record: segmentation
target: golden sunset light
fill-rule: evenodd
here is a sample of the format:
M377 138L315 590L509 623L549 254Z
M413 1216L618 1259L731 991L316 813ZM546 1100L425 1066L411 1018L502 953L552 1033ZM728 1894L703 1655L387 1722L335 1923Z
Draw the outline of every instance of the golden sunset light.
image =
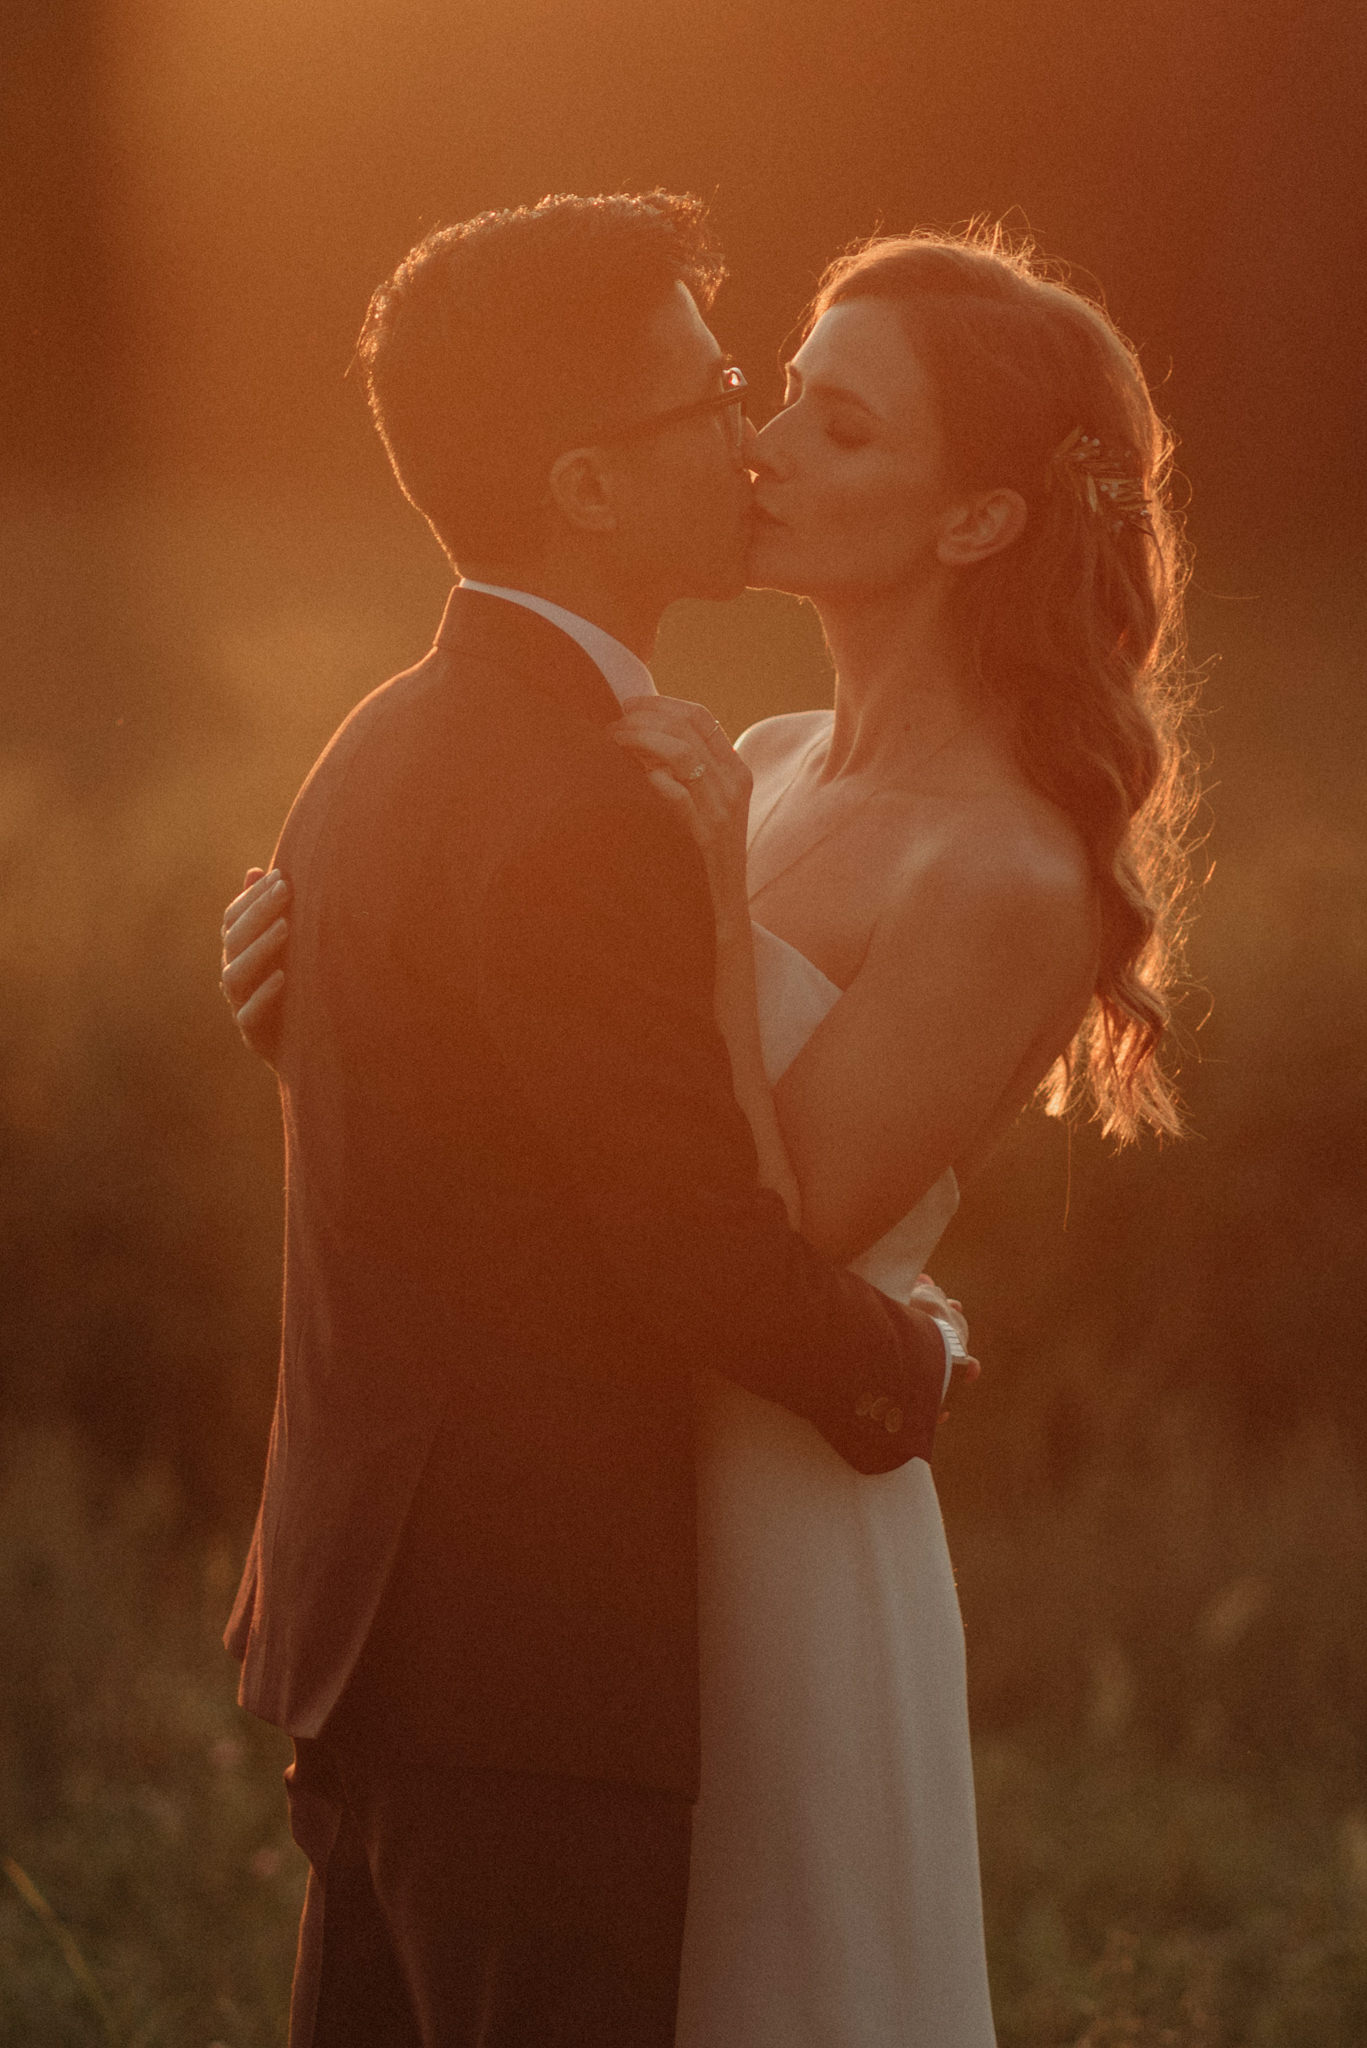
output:
M699 1899L710 1835L708 1455L729 1411L686 1408L704 1372L803 1431L864 1500L916 1470L919 1522L858 1525L849 1584L892 1583L914 1612L932 1579L967 1647L963 1859L977 1840L991 2021L840 2022L859 2047L997 2048L1358 2048L1367 2035L1367 1490L1364 1118L1363 268L1350 243L1361 205L1360 10L1182 5L699 4L71 0L13 8L4 29L9 256L2 580L9 651L1 742L0 1608L10 1649L0 1697L0 2043L282 2048L309 1847L306 1784L289 1828L278 1773L345 1720L353 1669L286 1710L220 1647L256 1514L281 1358L282 1234L291 1229L277 1456L319 1461L311 1522L290 1495L266 1544L354 1633L460 1693L461 1768L647 1791L691 1802L674 1749L703 1689L702 1773L677 2048L717 2048L688 2004L697 1948L728 1935L743 1885ZM727 276L679 260L641 313L593 221L551 304L535 261L469 240L470 297L434 314L395 267L438 228L565 194L662 194L701 200ZM507 724L441 708L398 770L376 753L323 802L309 772L356 705L426 660L493 675L500 627L513 677L568 639L565 681ZM561 845L549 799L566 708L626 725L678 813L724 785L736 814L677 857L702 917L658 849L619 864L584 733L562 773L595 828ZM243 1044L216 983L223 908L272 857L288 815L289 923L276 1078ZM886 1328L940 1329L878 1265L898 1227L935 1212L924 1260L971 1332L930 1462ZM1023 892L955 937L937 926L932 854L971 816L985 873L1017 856ZM640 944L574 1037L591 967L555 963L601 910L599 861ZM765 1522L777 1490L726 1516L782 1586L819 1580L837 1539ZM930 1685L930 1637L831 1652L852 1700ZM600 1745L577 1722L581 1661L639 1627ZM803 1025L776 1063L746 889ZM747 1320L807 1287L790 1380ZM640 1322L601 1217L666 1275ZM457 1619L429 1668L402 1631L438 1595ZM771 1680L787 1652L737 1598L733 1633ZM691 1505L698 1459L702 1567L664 1571ZM933 230L944 268L900 244L874 279L862 243ZM825 1771L831 1811L872 1797L845 1753ZM1072 1047L1075 1110L1048 1116L1040 1090ZM352 1241L346 1217L382 1184L396 1217ZM855 1375L836 1401L820 1377L819 1332ZM552 1678L517 1656L539 1627L565 1658ZM503 790L503 732L533 765ZM346 879L320 910L322 845ZM621 1123L589 1111L610 1070Z

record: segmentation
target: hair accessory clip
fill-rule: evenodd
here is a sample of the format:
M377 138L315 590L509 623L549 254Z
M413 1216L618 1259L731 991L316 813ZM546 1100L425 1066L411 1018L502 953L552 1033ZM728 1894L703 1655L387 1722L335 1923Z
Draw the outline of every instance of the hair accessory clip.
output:
M1112 533L1128 527L1152 535L1150 508L1141 481L1124 469L1122 459L1104 447L1099 438L1077 427L1063 440L1050 456L1050 472L1066 481L1067 485L1094 516L1104 517Z

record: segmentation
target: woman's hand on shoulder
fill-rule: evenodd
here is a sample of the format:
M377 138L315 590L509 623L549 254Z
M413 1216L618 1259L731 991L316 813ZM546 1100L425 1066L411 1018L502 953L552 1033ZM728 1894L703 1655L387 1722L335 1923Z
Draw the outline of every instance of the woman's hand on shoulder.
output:
M283 961L289 930L286 913L291 895L289 880L277 870L264 871L254 867L247 871L243 891L226 906L223 916L220 986L247 1047L271 1064L277 1053L285 980Z
M746 891L746 839L752 772L731 744L720 722L703 706L663 696L645 695L629 701L619 722L610 729L612 739L635 759L650 781L697 843L705 862L719 929L743 925L748 942L748 901Z

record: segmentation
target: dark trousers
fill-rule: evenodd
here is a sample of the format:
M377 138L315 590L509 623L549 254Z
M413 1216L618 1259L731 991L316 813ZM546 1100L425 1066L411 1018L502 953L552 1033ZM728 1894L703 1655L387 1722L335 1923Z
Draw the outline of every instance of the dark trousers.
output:
M455 1767L327 1733L315 1741L300 1741L287 1777L293 1834L311 1863L291 2006L290 2048L672 2048L688 1871L691 1807L683 1798L633 1787Z

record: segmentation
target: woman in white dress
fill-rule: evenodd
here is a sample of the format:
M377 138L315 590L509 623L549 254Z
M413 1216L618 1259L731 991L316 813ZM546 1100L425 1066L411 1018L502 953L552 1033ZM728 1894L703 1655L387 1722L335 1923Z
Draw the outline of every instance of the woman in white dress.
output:
M752 443L758 514L749 580L812 598L836 664L835 710L768 719L744 735L729 765L698 708L641 698L617 729L691 825L707 857L719 929L718 1013L768 1177L813 1243L906 1297L957 1203L957 1186L1046 1080L1054 1108L1083 1093L1115 1133L1178 1122L1154 1054L1165 1023L1183 787L1174 730L1181 707L1180 548L1162 497L1168 446L1135 359L1098 309L992 241L915 238L878 242L833 267L791 365L784 407ZM804 1422L718 1379L701 1398L703 1749L678 2036L681 2048L983 2048L993 2041L983 1946L959 1613L931 1476L921 1461L872 1481L849 1472Z
M1184 804L1181 759L1180 545L1163 497L1169 448L1135 358L1100 310L991 236L876 241L832 267L789 371L785 406L749 444L757 504L750 582L803 594L817 605L838 672L834 710L766 719L732 748L703 707L648 696L632 703L617 730L703 848L718 921L717 1013L766 1177L811 1242L906 1299L958 1202L958 1185L1042 1085L1055 1111L1082 1097L1117 1136L1178 1121L1156 1054L1166 1021ZM961 1624L933 1483L920 1460L877 1479L856 1476L804 1422L726 1381L699 1382L702 1756L678 2027L678 2048L991 2048L993 2034L982 1932ZM230 991L237 1011L275 999L278 956L249 891L231 951L253 940L260 969Z

